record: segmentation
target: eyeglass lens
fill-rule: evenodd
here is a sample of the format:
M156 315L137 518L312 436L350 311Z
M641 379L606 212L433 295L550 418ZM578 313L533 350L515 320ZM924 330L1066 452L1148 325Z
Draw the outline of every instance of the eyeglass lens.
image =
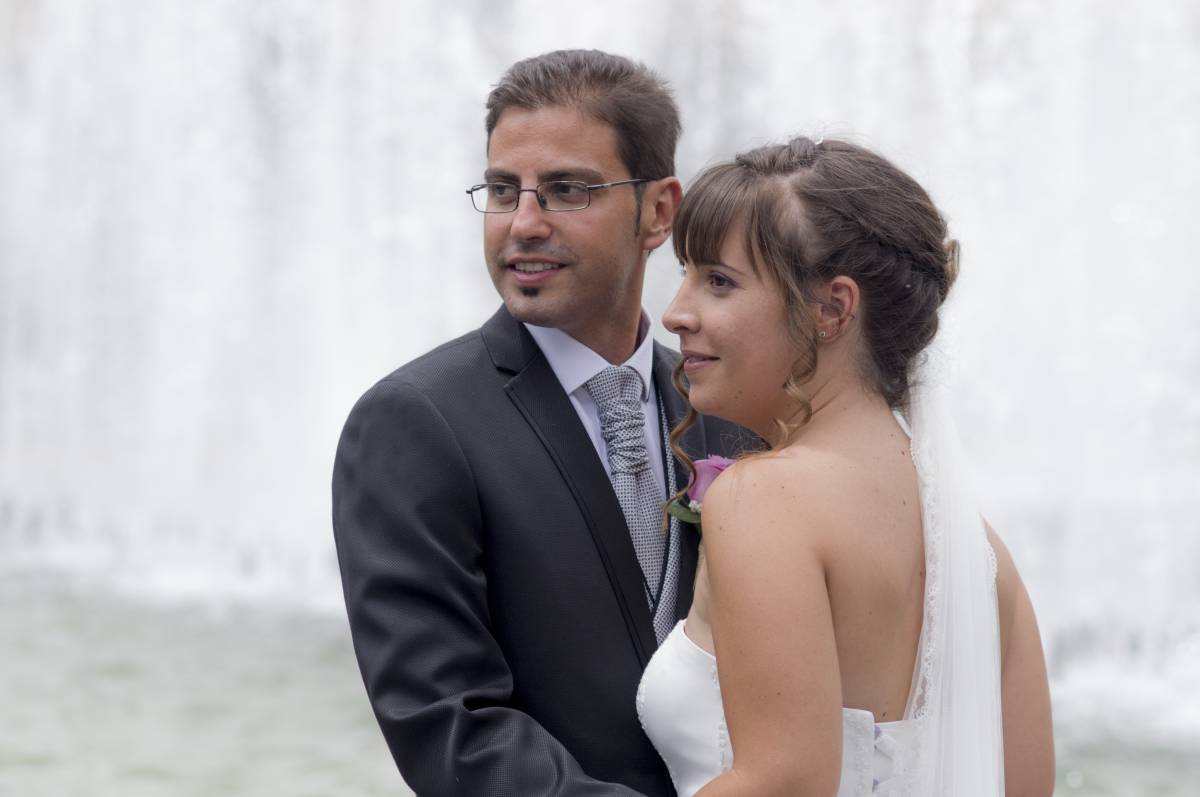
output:
M542 208L551 211L577 210L585 208L589 205L589 189L585 183L573 181L551 181L539 185L534 189L520 189L515 185L504 183L492 183L480 186L472 191L472 199L477 209L486 212L511 212L518 206L520 195L527 192L536 192L537 200Z

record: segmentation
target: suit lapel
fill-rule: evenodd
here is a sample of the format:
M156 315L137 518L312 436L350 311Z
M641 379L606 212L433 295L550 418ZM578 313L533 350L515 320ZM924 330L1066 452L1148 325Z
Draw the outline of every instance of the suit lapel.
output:
M678 355L656 342L654 349L653 379L667 416L665 420L671 430L675 429L683 420L688 412L688 404L673 385L671 377ZM693 600L695 576L698 558L699 534L695 525L680 522L679 526L680 536L680 566L675 609L676 617L685 617ZM683 446L690 456L704 456L703 437L698 423L684 435ZM689 471L668 447L664 452L664 456L674 457L677 488L681 488L687 483Z
M615 592L638 656L644 666L657 646L640 568L625 519L606 473L574 408L550 366L527 331L502 307L481 331L493 360L499 369L514 373L504 389L539 438L580 508L593 541Z

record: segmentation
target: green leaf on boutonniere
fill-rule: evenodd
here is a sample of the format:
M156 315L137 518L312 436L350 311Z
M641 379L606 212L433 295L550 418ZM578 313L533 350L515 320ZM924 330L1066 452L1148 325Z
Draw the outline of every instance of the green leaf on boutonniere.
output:
M700 524L701 516L698 505L688 501L684 497L673 500L668 504L666 509L667 513L683 522L696 525Z

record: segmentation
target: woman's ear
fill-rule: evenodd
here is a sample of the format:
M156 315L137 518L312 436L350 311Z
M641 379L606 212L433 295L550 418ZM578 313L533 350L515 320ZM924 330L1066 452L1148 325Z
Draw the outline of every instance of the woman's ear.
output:
M819 312L817 322L817 336L822 340L828 341L840 335L858 314L861 297L858 285L851 277L840 275L829 281L820 299Z

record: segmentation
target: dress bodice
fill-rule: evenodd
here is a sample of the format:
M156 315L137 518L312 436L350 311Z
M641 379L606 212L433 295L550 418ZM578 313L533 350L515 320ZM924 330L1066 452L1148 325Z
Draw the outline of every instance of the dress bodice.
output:
M677 623L648 664L637 693L637 713L645 731L664 760L680 797L689 797L732 765L732 750L724 715L715 657L695 643L684 633L684 621ZM904 784L905 754L911 749L914 731L912 719L877 724L869 711L843 708L841 781L836 797L861 797L865 795L907 794Z

